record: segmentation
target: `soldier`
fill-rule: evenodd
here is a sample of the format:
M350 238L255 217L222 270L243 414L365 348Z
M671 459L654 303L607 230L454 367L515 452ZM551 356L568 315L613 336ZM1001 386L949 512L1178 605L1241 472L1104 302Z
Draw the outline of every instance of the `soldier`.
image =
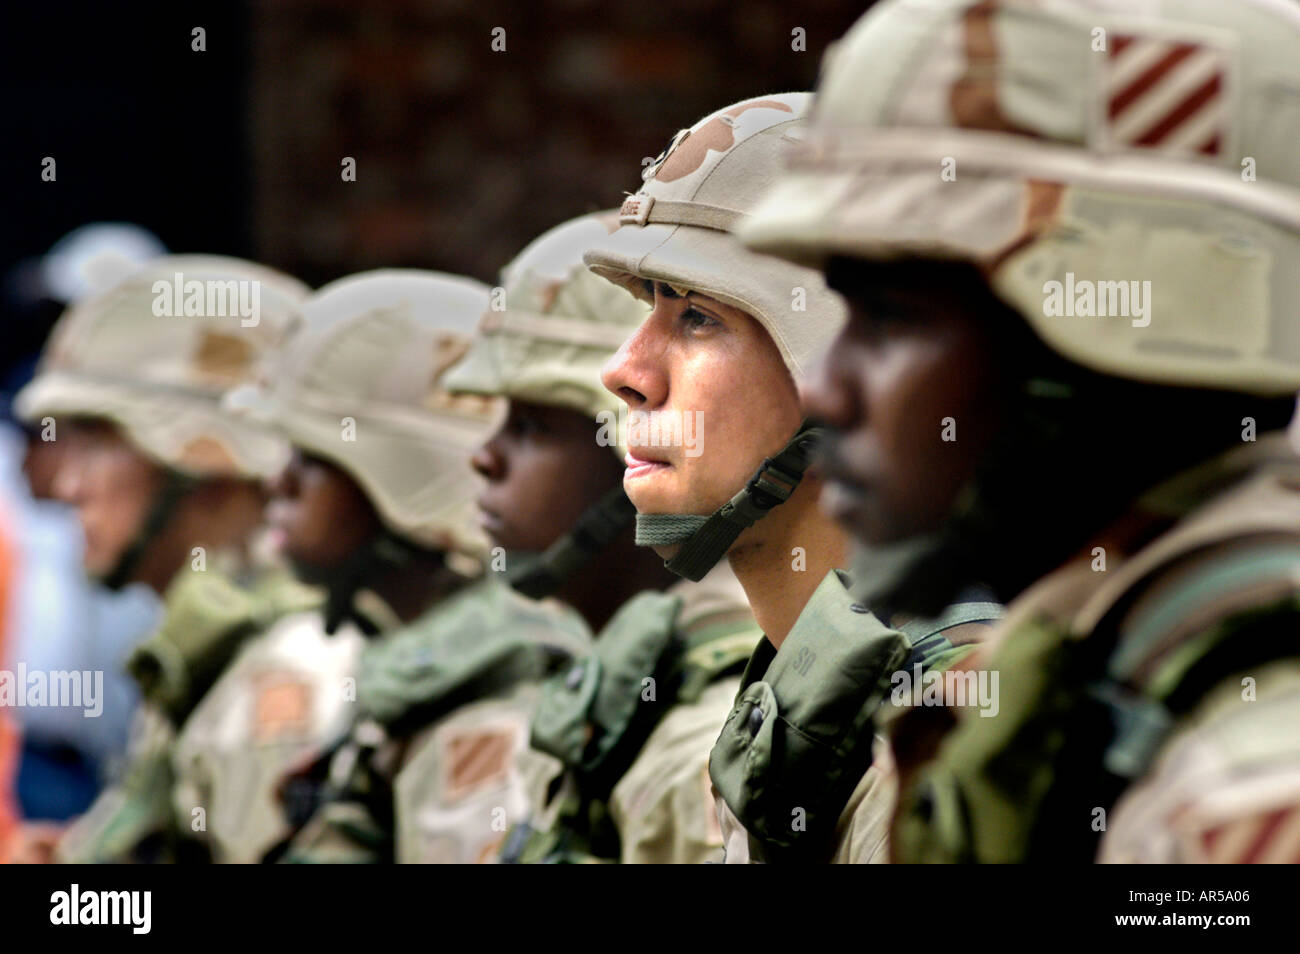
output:
M875 594L902 606L933 604L978 565L1001 597L1016 600L978 662L1001 681L997 714L956 706L906 714L892 735L904 782L893 842L899 860L1297 861L1300 857L1300 694L1294 636L1300 610L1300 464L1280 434L1300 382L1300 352L1293 312L1300 269L1300 171L1292 145L1300 134L1300 110L1278 90L1300 88L1300 9L1259 0L1227 4L1169 2L1122 12L1101 0L916 3L886 0L861 19L829 58L807 150L748 222L743 236L757 248L824 266L829 283L849 300L851 319L807 396L810 408L842 432L829 449L827 502L860 538L878 546Z
M563 616L515 595L494 578L481 579L485 539L474 523L474 496L482 485L469 466L471 453L501 418L500 401L448 392L443 373L465 353L471 330L488 304L487 287L470 279L415 270L388 270L351 276L320 289L304 306L305 328L286 351L284 364L260 392L229 397L281 431L298 450L268 509L270 524L301 577L327 588L326 630L348 617L369 634L357 672L302 673L316 681L315 697L337 698L354 684L340 742L284 787L296 831L285 831L272 857L292 862L473 861L494 853L507 827L506 811L520 812L524 798L517 756L527 749L519 686L536 680L584 647L583 633ZM295 636L288 634L230 680L232 696L244 701L262 692L261 671L292 667ZM212 724L194 753L210 762L217 781L234 791L241 779L221 777L223 748L238 749L223 729L232 720L213 697ZM441 769L430 779L443 804L407 806L407 773L429 761ZM241 711L271 709L275 723L283 722L281 707L241 701ZM247 764L265 779L273 771ZM287 768L290 752L274 763Z
M468 357L448 377L450 388L509 397L510 417L473 460L489 484L479 504L513 587L535 598L551 596L576 609L595 639L589 655L544 685L530 727L536 757L528 819L514 828L501 855L505 862L616 861L626 863L693 863L715 859L722 849L707 778L707 755L738 686L738 671L760 637L738 584L724 569L696 583L677 581L654 556L635 547L632 507L622 487L624 446L616 398L601 386L600 369L647 314L645 306L587 271L581 255L618 225L612 212L567 221L534 241L504 270L504 310L488 312Z
M261 521L264 498L259 481L282 468L287 450L279 440L222 412L219 405L222 392L251 378L260 359L281 340L307 290L294 279L252 263L218 257L180 256L154 259L70 308L57 323L35 379L17 395L16 411L29 422L41 422L65 446L52 487L56 496L74 506L84 532L86 569L112 587L144 582L164 599L161 627L137 646L127 666L141 685L142 700L124 773L63 836L56 854L67 861L153 860L189 856L189 820L173 816L169 801L173 779L170 756L175 735L250 632L313 598L284 575L256 569L249 553L251 535Z
M437 400L436 378L464 344L462 331L483 307L483 289L468 280L429 273L389 271L358 275L330 284L302 303L303 321L259 382L227 395L227 406L276 431L293 445L289 464L272 484L267 516L272 544L287 558L299 580L324 589L326 605L287 617L249 643L190 719L177 744L177 810L187 815L203 807L215 859L232 862L258 862L293 833L280 786L287 772L318 760L349 730L356 715L358 660L365 637L397 630L462 588L477 571L481 544L467 517L475 484L467 476L468 447L493 418L491 407Z
M980 600L967 601L934 618L883 622L846 590L844 532L815 506L822 480L804 472L820 429L800 411L796 381L840 329L844 309L816 272L748 252L730 232L749 212L799 136L811 96L800 93L757 97L720 110L680 133L644 174L645 185L621 207L622 227L585 255L590 268L653 305L653 310L604 371L604 384L646 420L630 430L625 486L637 510L637 541L660 552L674 572L696 580L726 555L767 638L756 647L709 763L729 861L882 861L892 791L887 766L873 769L871 724L894 670L947 658L980 633L997 609ZM693 447L662 441L662 435L694 432L707 439Z

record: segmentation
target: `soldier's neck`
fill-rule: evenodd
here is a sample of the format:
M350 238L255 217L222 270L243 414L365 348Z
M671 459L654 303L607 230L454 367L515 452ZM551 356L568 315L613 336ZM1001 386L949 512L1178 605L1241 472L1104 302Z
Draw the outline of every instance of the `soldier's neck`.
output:
M746 593L755 620L769 641L779 649L820 583L832 569L843 567L848 551L848 539L844 529L821 512L816 503L820 488L814 481L805 480L788 501L772 511L748 531L750 539L742 537L729 553L731 567Z
M417 560L406 566L395 568L367 582L366 587L378 595L404 624L411 623L466 583L466 578L446 566L439 557L431 560Z
M652 550L636 547L634 527L629 526L602 552L564 584L555 596L572 607L583 617L594 634L598 634L617 610L638 593L648 590L663 590L680 579L663 567L663 562Z

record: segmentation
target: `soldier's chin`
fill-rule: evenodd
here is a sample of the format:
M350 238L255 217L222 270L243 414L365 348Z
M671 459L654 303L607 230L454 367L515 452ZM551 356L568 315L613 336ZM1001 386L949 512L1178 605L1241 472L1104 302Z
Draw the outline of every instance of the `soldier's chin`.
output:
M311 586L321 586L330 583L337 574L337 567L326 567L294 554L291 550L285 550L284 554L296 579L301 582Z
M96 580L102 580L107 577L116 564L116 560L111 560L103 555L87 552L83 558L83 564L87 575Z
M682 543L676 543L650 547L659 557L666 561L672 559L682 548Z

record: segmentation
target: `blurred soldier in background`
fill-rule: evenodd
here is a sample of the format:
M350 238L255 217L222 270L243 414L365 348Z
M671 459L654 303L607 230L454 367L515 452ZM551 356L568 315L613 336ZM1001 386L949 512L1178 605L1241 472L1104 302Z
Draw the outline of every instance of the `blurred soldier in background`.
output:
M897 668L949 658L957 645L977 637L998 608L978 599L936 617L892 628L850 597L841 570L847 550L845 533L816 508L821 479L804 473L820 429L800 410L796 382L843 324L843 308L816 272L747 252L729 232L744 219L799 137L811 95L794 92L747 100L719 111L680 133L645 174L645 185L621 209L622 227L584 257L592 269L654 305L651 314L605 369L605 386L649 419L697 418L706 443L695 451L631 434L625 485L638 510L638 541L668 557L667 568L695 580L726 555L765 634L751 658L709 764L729 861L883 861L892 790L888 772L871 768L873 715Z
M459 352L486 299L481 287L469 280L424 272L386 271L355 275L323 287L301 305L303 321L265 368L258 382L227 394L226 408L278 433L293 445L289 464L272 484L267 520L271 545L286 557L300 581L323 588L325 605L284 618L248 643L190 720L177 743L177 811L184 815L204 807L215 861L255 863L286 842L318 807L324 820L306 836L318 860L352 860L326 854L327 835L350 826L367 826L365 851L387 861L391 792L380 780L365 778L366 792L358 794L356 779L301 778L284 788L284 775L309 765L324 773L338 745L355 759L355 743L343 744L354 727L377 715L372 682L363 675L358 691L358 662L367 636L381 639L365 650L367 671L406 623L423 632L431 605L444 609L477 572L482 546L467 517L475 484L468 472L468 451L492 423L492 408L483 402L450 402L437 389L437 378Z
M904 861L1296 861L1300 855L1300 681L1295 636L1300 615L1300 463L1280 433L1300 384L1300 163L1293 144L1300 138L1300 7L1256 0L1220 5L1177 0L1122 11L1098 0L1063 3L886 0L865 16L830 56L807 149L743 232L754 247L825 265L827 278L851 303L851 320L807 394L810 409L841 431L827 451L828 505L860 538L877 546L866 597L926 611L977 569L1012 605L996 637L968 662L1002 677L997 715L959 706L908 713L893 732L904 788L894 832L895 856ZM958 428L956 440L943 439L944 417Z
M53 479L64 444L53 439L52 429L19 421L12 416L12 397L31 379L42 344L62 310L143 262L166 253L159 239L140 227L123 223L93 223L76 229L56 242L45 255L17 263L4 278L2 314L13 359L0 382L0 497L7 501L13 521L16 572L8 611L11 640L8 668L25 667L27 672L103 671L104 713L97 719L85 719L79 709L47 706L12 709L23 735L18 794L25 819L63 820L85 811L125 755L131 716L139 699L135 684L125 670L125 660L138 641L159 625L162 601L142 582L111 591L85 574L82 535L74 508L53 498Z
M249 379L261 357L281 339L307 289L295 280L252 263L216 257L182 256L154 259L72 307L57 323L34 380L16 397L17 414L42 426L62 445L52 485L55 496L75 506L85 539L86 570L112 587L142 582L164 599L162 626L135 649L128 664L143 696L123 779L106 791L60 841L59 856L74 861L171 858L180 853L185 823L170 812L171 745L176 733L250 630L306 598L287 578L252 569L248 543L263 514L260 479L279 470L287 455L283 443L222 413L218 404L224 390Z
M298 457L277 486L269 512L271 525L301 576L329 590L328 629L348 615L371 637L362 654L341 740L283 787L296 832L272 856L292 862L384 862L415 857L444 861L473 861L494 851L507 826L493 810L521 799L511 762L523 739L512 739L490 718L468 718L431 742L448 763L435 782L448 790L450 816L431 820L405 801L407 771L426 748L422 730L478 697L511 692L515 680L538 676L582 646L579 628L513 594L493 579L479 579L486 541L474 523L473 497L482 485L469 466L470 454L501 419L500 401L448 393L444 372L465 352L472 329L488 304L487 287L468 279L428 272L389 270L351 276L321 289L304 307L308 323L258 402L258 414L281 430L298 448ZM342 686L318 680L316 697L342 698ZM247 698L257 674L251 669L237 678ZM431 826L433 836L422 840L411 833L420 825Z
M655 557L635 547L632 507L622 487L624 445L619 428L617 399L601 386L600 369L645 316L646 307L587 271L581 255L618 225L612 212L567 221L534 241L504 270L504 309L488 311L469 355L448 377L450 388L510 398L509 419L473 458L489 485L480 502L485 526L507 560L506 575L516 589L534 598L552 596L577 610L594 638L590 654L544 684L531 721L534 773L528 818L513 829L501 857L506 862L694 863L716 858L721 846L708 795L707 754L736 689L736 673L759 637L738 584L725 570L697 583L676 582Z

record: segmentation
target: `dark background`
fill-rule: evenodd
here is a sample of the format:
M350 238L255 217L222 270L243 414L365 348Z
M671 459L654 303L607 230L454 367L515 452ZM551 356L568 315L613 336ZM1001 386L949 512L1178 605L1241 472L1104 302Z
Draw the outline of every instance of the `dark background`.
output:
M657 154L677 129L730 102L764 93L813 87L822 53L869 5L868 0L820 0L794 7L786 0L748 0L744 3L527 0L504 4L469 0L259 0L171 4L22 2L7 4L3 13L4 205L0 267L10 277L16 264L40 255L72 227L98 220L130 221L152 229L172 251L232 254L264 261L317 285L349 273L382 266L416 266L463 273L487 280L532 237L568 217L616 204L639 183L640 159ZM3 350L13 360L39 344L49 320L49 308L35 313L5 294ZM357 182L342 182L340 162L347 155L357 160ZM39 176L45 155L57 160L57 182L43 182ZM190 50L194 26L206 28L206 53ZM506 29L506 52L491 50L492 29ZM806 52L791 50L794 27L806 30Z

